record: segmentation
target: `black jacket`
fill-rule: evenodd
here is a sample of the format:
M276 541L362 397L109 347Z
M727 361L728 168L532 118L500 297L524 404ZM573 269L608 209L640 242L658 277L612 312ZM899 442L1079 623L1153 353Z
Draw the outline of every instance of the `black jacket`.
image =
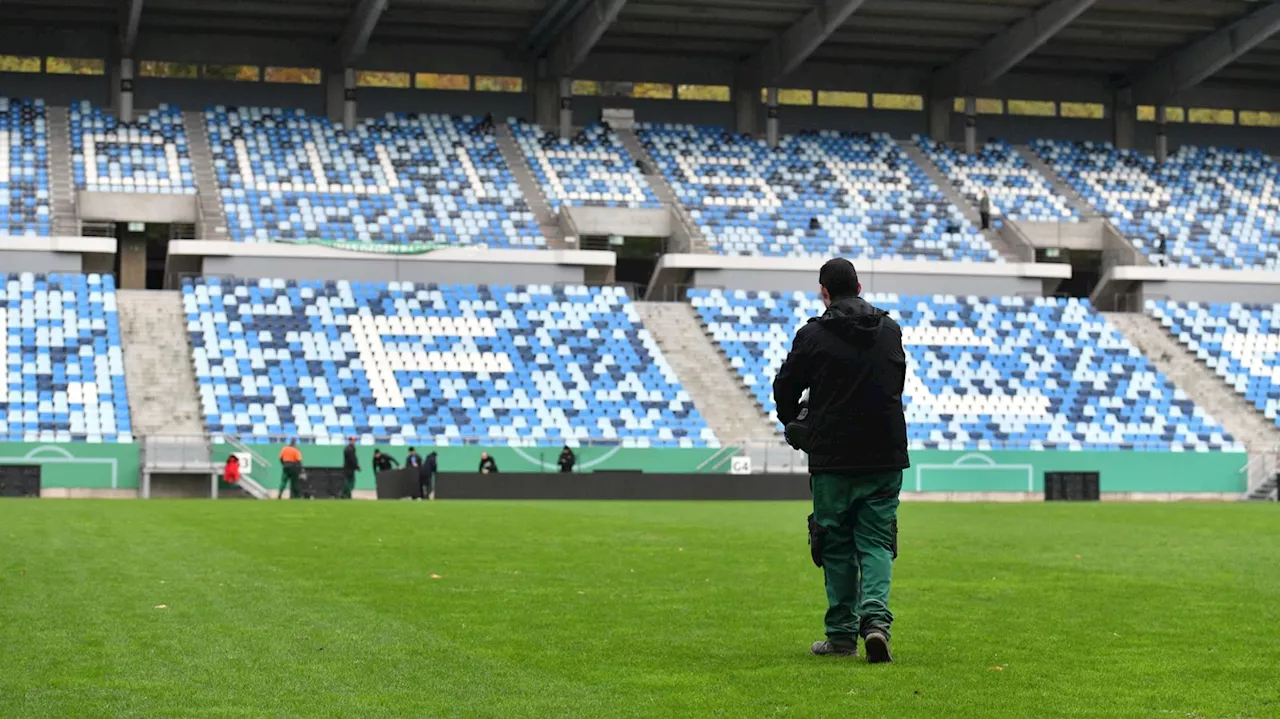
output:
M482 473L486 472L493 473L498 473L498 468L492 456L480 461L478 472Z
M343 469L349 471L359 471L360 467L357 456L355 447L349 444L344 448L343 465Z
M429 474L435 474L438 469L438 461L436 452L432 452L427 455L425 463L423 466L423 472Z
M395 467L399 466L398 460L386 453L382 453L375 457L373 462L375 471L379 472L388 471Z
M811 320L798 331L792 349L774 380L774 395L779 420L785 425L798 416L800 395L808 388L812 437L809 455L809 471L860 474L909 468L906 425L902 397L907 367L900 326L887 313L858 297L835 302L821 317Z
M565 448L560 455L558 461L559 468L562 473L566 473L571 472L576 462L576 457L570 449Z

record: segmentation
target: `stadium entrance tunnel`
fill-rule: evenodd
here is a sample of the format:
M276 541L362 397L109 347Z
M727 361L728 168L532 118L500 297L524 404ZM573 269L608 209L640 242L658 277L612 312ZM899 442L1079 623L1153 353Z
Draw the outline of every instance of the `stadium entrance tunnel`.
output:
M1102 273L1103 253L1095 250L1069 249L1068 248L1037 248L1036 253L1036 262L1068 264L1071 268L1071 276L1059 283L1053 293L1054 296L1081 298L1088 298L1100 280Z
M614 283L628 287L634 300L643 300L657 267L658 261L663 253L665 242L664 238L612 236L608 237L587 237L582 239L582 249L595 249L611 251L616 255Z
M190 226L139 222L113 222L101 224L97 230L99 234L115 238L118 242L113 271L118 280L118 289L135 290L145 289L152 290L165 289L166 273L170 240L191 234Z

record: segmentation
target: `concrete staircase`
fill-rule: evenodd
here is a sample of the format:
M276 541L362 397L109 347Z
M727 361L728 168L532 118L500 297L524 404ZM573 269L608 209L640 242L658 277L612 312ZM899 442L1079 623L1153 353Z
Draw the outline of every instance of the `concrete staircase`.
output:
M1087 201L1068 183L1030 148L1024 145L1017 145L1014 149L1034 170L1042 175L1050 184L1053 189L1060 195L1086 220L1100 217L1095 208Z
M495 134L500 151L506 163L514 175L525 199L537 222L540 230L550 249L563 249L568 247L563 231L527 160L525 155L518 145L509 126L504 122L495 124Z
M678 199L651 156L632 129L621 129L613 131L633 161L642 162L647 171L645 177L658 200L672 210L689 238L692 252L699 253L711 253L710 248L700 229Z
M188 146L192 162L192 168L197 186L199 207L199 221L195 232L200 239L225 241L229 239L226 218L214 169L214 165L203 115L201 112L189 111L183 113L184 123L188 138Z
M691 306L684 303L636 302L637 312L701 414L724 446L752 439L776 440L778 433L762 410L750 396L721 352L713 345Z
M958 208L975 229L981 228L981 218L978 209L966 196L961 193L940 169L912 140L904 139L897 142L911 160L924 171L946 198ZM1007 262L1022 262L1017 252L996 229L979 230L988 242Z
M1252 465L1263 474L1251 486L1267 478L1274 481L1276 452L1280 449L1280 427L1265 417L1166 330L1156 319L1142 313L1104 313L1110 322L1164 374L1199 406L1207 412L1247 448Z
M46 111L49 152L51 196L51 228L53 236L66 237L76 237L81 235L80 221L77 207L69 129L69 112L67 107L47 107Z
M205 436L206 432L199 399L181 294L177 291L117 290L117 300L130 409L136 435Z

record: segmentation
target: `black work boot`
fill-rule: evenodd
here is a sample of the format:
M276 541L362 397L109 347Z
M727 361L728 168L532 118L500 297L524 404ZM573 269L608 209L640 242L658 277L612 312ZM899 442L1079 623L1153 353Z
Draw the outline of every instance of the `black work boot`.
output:
M868 663L888 663L893 661L887 631L879 627L872 626L864 632L863 639Z
M815 642L811 647L811 653L817 656L857 657L857 642L855 637L851 643L843 641L839 642L834 642L830 640L826 640Z

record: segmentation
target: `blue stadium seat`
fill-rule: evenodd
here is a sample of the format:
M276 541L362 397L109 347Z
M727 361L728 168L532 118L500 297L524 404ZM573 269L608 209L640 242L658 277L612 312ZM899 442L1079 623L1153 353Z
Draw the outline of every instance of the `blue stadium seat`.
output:
M204 279L184 282L183 293L200 392L209 429L259 440L297 436L334 444L350 434L396 444L450 445L476 441L518 446L601 443L640 447L716 447L717 441L683 389L622 290L615 288L528 286L452 286L304 281Z
M1075 299L868 295L866 299L890 312L902 326L909 364L905 393L910 444L914 449L978 450L1006 448L1084 450L1133 449L1187 451L1240 450L1230 435L1160 374L1085 301ZM690 297L708 332L741 374L744 384L768 412L775 412L770 386L800 324L823 311L818 297L804 293L780 294L694 289Z
M132 438L113 279L110 275L0 274L0 442L131 442Z
M1159 320L1165 328L1229 385L1269 419L1280 425L1280 305L1265 305L1230 303L1183 303L1147 300L1146 312Z
M573 139L560 139L556 134L544 132L536 125L509 118L508 124L553 210L558 210L561 205L582 205L631 208L661 208L660 204L642 173L631 161L626 149L607 126L597 123L584 128Z
M0 204L0 234L15 236L47 236L51 234L50 191L46 108L43 100L25 100L0 97L0 191L9 201Z
M848 256L873 258L1003 262L1002 258L888 135L826 131L785 137L774 151L763 142L717 128L686 125L639 125L639 136L661 171L714 250L723 254L804 257Z
M479 118L426 115L393 115L367 120L350 130L302 112L273 109L216 107L205 112L217 179L232 239L246 242L336 240L392 246L407 243L431 243L509 248L545 248L545 242L492 135L475 131Z
M183 117L179 108L167 105L141 115L130 123L124 123L108 111L84 102L72 104L69 112L70 136L76 187L83 190L159 194L196 194L196 189Z
M1172 266L1280 270L1279 201L1274 189L1280 178L1280 166L1260 152L1183 146L1161 166L1151 157L1136 151L1118 149L1108 143L1080 143L1040 140L1032 148L1140 250L1154 255L1158 237L1162 234L1167 238L1167 260Z
M983 191L987 193L991 203L992 226L999 227L1001 217L1030 222L1079 222L1079 213L1009 144L996 140L981 146L973 156L916 135L915 142L956 188L977 207Z

